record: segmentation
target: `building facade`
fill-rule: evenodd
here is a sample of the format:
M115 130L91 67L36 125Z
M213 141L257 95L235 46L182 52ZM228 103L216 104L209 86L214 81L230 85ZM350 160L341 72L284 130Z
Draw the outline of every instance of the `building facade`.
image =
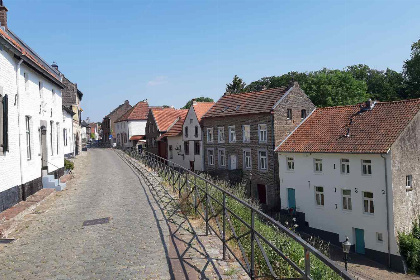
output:
M128 100L124 100L126 101L113 110L113 111L103 118L102 125L103 138L102 138L104 142L109 143L116 143L117 139L116 138L115 125L115 121L123 115L129 110L133 107L130 105Z
M278 88L265 90L258 92L225 95L203 116L202 121L204 136L204 159L205 171L216 177L236 183L245 182L248 187L249 195L259 200L265 209L275 209L279 208L278 162L274 153L275 145L283 140L315 107L296 82L293 86L286 88Z
M0 10L1 29L0 33L0 119L0 211L7 209L42 188L42 170L58 177L64 172L64 156L62 136L63 119L62 106L62 90L64 86L58 73L46 63L7 27L7 9L1 5Z
M75 141L73 132L74 126L73 120L74 112L67 107L63 105L63 150L64 156L65 158L69 158L74 157L75 153Z
M302 229L338 245L347 237L354 246L353 250L402 272L403 266L398 247L398 232L406 232L411 229L413 222L420 216L419 181L420 168L418 163L420 159L420 99L406 101L373 103L369 101L362 105L325 108L318 109L282 143L277 148L279 164L280 194L282 208L297 213L300 218Z
M130 148L145 144L145 138L147 118L149 110L149 106L147 100L139 102L124 114L123 116L116 120L115 124L116 130L116 142L118 147L126 148Z

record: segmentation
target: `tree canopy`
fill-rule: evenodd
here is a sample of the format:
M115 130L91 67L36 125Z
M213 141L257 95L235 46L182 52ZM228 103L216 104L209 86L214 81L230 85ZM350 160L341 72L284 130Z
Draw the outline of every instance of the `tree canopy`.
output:
M403 74L407 98L420 98L420 39L411 45L411 54L410 58L404 62L403 70Z
M211 98L207 97L197 97L199 98L195 98L188 101L184 107L181 108L184 109L188 109L192 106L194 99L197 102L213 102L215 101Z
M243 80L236 75L235 75L231 83L227 84L226 85L226 93L224 94L235 94L239 93L244 92L245 87L246 85L244 81L243 83Z

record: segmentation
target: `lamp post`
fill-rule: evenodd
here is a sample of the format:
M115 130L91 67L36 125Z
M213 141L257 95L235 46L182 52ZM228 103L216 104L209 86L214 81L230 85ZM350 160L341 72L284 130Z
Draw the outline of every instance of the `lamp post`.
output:
M347 271L348 255L350 251L351 245L353 245L349 242L349 238L347 236L346 239L342 244L344 256L345 268L346 272Z

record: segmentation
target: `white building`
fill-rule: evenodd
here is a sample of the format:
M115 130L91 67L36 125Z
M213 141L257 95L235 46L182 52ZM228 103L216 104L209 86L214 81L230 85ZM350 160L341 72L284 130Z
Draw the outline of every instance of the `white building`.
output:
M135 147L139 145L144 145L145 143L146 126L149 108L147 100L139 102L118 119L115 121L116 137L117 146L124 148L128 148Z
M64 172L63 127L63 120L61 90L64 86L60 80L59 74L45 62L20 39L7 28L7 10L4 6L0 6L0 101L1 105L0 114L0 212L6 209L42 188L42 169L58 178Z
M188 169L193 170L204 171L204 159L203 136L202 128L201 123L201 119L205 114L215 103L213 102L197 102L193 101L193 105L189 109L182 128L182 138L179 144L181 145L181 149L179 153L175 153L174 158L175 162L181 162L181 165Z
M63 149L64 157L68 158L76 156L75 155L75 140L73 130L73 117L75 113L70 109L64 106L63 107Z
M397 270L403 270L402 263L397 242L398 232L408 231L420 214L420 99L391 102L367 102L363 105L333 107L316 109L302 124L277 147L279 168L281 208L296 211L302 230L329 240L338 245L348 236L356 253L364 254L368 257L385 264Z

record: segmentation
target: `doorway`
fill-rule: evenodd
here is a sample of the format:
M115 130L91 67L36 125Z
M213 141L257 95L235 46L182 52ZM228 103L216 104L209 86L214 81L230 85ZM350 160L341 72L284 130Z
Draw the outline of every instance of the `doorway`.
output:
M47 130L46 125L42 125L41 123L40 132L39 130L40 136L40 146L41 160L41 164L42 170L48 169L48 158L47 139Z
M257 184L258 196L259 200L261 204L266 204L267 200L266 190L266 186L262 184Z
M190 161L190 171L194 172L194 161Z
M296 207L295 190L296 189L291 188L286 189L288 190L288 208L290 209L294 209L295 211Z
M365 244L364 235L364 231L363 229L355 228L355 234L356 240L355 249L356 253L363 254L365 254Z
M237 169L237 156L235 155L230 155L230 170L234 170Z

